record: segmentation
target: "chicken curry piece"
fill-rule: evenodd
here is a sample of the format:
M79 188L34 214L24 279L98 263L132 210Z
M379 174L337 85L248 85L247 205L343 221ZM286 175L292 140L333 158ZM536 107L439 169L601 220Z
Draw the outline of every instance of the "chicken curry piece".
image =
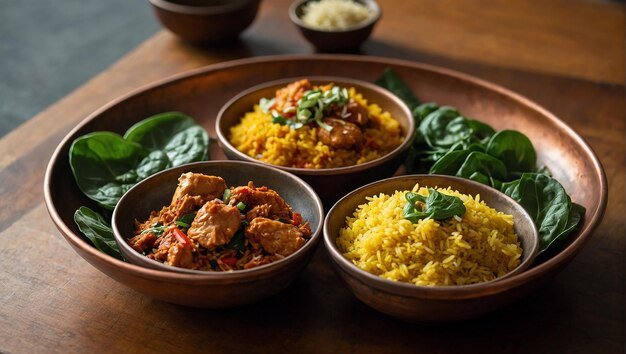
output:
M135 235L127 241L133 249L147 257L168 265L191 269L211 271L226 271L252 268L283 259L300 249L311 237L311 230L308 222L303 222L299 213L293 211L277 192L266 187L256 187L251 180L248 185L227 188L224 178L189 172L181 175L170 205L158 211L152 211L148 219L142 222L135 220Z

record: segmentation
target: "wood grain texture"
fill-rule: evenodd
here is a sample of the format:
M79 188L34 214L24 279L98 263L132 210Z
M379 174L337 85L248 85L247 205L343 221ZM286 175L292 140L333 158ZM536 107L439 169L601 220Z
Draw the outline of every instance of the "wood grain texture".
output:
M381 1L384 15L388 18L399 18L404 14L405 21L391 21L381 24L376 38L390 40L394 37L410 38L408 47L428 53L509 68L521 69L612 83L624 83L625 45L624 41L625 13L623 4L606 2L573 0L530 1L498 0L472 1L445 0L441 1L408 1L400 3ZM399 41L399 45L405 46L408 41Z
M120 61L0 141L0 270L0 353L62 352L254 352L283 351L344 353L410 352L421 351L444 352L519 352L624 353L625 341L626 278L624 260L626 253L626 198L625 89L623 85L624 10L621 4L597 2L454 2L454 7L447 1L381 1L385 16L361 51L365 54L394 57L442 65L488 79L533 99L570 125L586 139L603 163L609 183L609 202L604 220L584 250L552 281L523 301L480 319L446 327L420 327L379 314L355 299L328 268L326 255L321 248L301 278L283 292L260 303L231 310L215 311L190 309L151 300L115 282L81 259L63 240L48 218L41 193L44 171L50 155L63 136L79 121L113 98L164 77L219 61L258 55L312 52L286 18L287 0L264 2L258 19L237 44L225 49L199 49L180 42L167 32L158 33ZM439 15L441 22L417 23L419 11ZM423 28L438 28L426 38L417 36ZM490 56L479 50L488 43ZM537 55L516 55L529 49ZM476 20L478 12L485 13L483 21ZM493 339L501 335L507 342Z

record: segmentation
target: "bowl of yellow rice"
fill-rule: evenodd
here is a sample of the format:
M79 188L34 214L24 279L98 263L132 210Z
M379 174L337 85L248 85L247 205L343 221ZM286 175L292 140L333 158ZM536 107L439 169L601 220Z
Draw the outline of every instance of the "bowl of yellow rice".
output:
M355 188L382 178L390 177L399 169L405 157L415 130L415 124L410 111L406 104L386 89L367 82L347 78L333 77L308 77L304 78L287 78L255 86L239 94L225 104L218 114L216 128L219 143L228 158L233 159L268 164L299 176L314 188L326 206L330 206L342 196Z
M522 282L517 276L531 265L538 252L538 232L529 214L511 198L488 186L458 177L434 175L410 175L385 179L359 188L339 200L328 213L324 226L324 241L336 272L356 297L376 310L407 320L428 323L443 323L473 318L507 305L527 293Z

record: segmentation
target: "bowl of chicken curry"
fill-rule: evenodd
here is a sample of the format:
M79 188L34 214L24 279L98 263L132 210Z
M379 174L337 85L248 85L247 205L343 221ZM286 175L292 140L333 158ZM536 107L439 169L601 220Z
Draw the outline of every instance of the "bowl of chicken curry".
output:
M192 286L197 284L205 293L200 305L204 307L228 307L252 302L276 293L289 285L308 264L319 242L323 214L322 203L310 186L297 177L269 166L237 161L209 161L189 164L167 170L147 178L128 191L120 200L113 213L112 225L116 241L126 261L148 268L174 273L190 287L190 304L197 305L199 301L191 298L202 293Z

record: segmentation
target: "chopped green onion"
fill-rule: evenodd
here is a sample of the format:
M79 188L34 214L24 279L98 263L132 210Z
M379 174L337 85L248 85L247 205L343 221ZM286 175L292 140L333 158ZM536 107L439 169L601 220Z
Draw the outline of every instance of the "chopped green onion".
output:
M235 206L241 211L242 211L246 208L246 204L242 202L240 202Z
M323 92L319 89L305 91L302 96L297 102L297 107L289 106L283 109L283 113L293 112L295 110L296 114L294 118L288 118L281 115L276 110L271 111L272 119L272 123L283 125L287 125L294 129L298 129L305 125L314 121L322 128L331 131L333 127L321 121L325 112L333 105L345 107L349 100L349 93L347 89L334 86L331 89ZM269 112L271 108L275 103L275 99L270 100L263 98L259 104L265 112Z
M157 234L157 237L162 235L165 230L165 226L161 225L159 226L155 226L144 230L139 234L142 235L149 233L155 233L156 236Z
M223 194L222 201L227 204L229 202L231 195L231 190L230 188L226 188Z
M177 220L176 222L175 220L175 224L180 227L183 228L189 228L190 226L190 224L188 224L179 220Z

